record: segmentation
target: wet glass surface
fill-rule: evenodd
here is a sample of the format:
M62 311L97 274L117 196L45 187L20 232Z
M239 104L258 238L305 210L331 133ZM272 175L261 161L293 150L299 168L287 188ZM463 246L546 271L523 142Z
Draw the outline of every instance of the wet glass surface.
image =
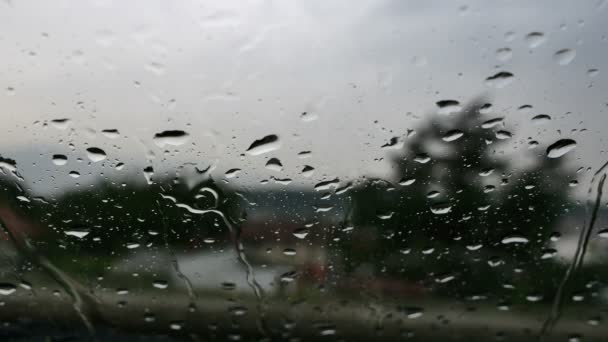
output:
M2 127L0 155L0 339L21 340L364 341L604 341L608 333L605 322L608 300L608 201L605 196L607 105L607 1L468 2L403 1L218 1L156 2L78 1L44 2L9 0L0 3L0 26Z

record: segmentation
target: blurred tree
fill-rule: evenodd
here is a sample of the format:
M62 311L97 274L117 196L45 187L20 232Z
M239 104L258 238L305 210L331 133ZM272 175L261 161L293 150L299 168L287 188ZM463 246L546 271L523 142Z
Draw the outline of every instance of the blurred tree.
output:
M430 114L424 123L405 137L403 150L391 158L395 177L389 180L369 179L361 183L352 194L354 205L351 218L355 226L351 239L343 239L345 269L355 273L361 265L374 265L377 277L399 277L443 293L459 296L488 295L521 299L535 292L552 294L562 266L551 261L550 236L557 228L561 214L573 205L567 198L570 171L565 169L562 159L549 159L539 146L528 157L515 149L514 133L506 129L502 118L488 114L490 106L482 99L476 99L455 114ZM508 158L501 153L503 147L514 148L514 158ZM530 157L530 166L522 165Z

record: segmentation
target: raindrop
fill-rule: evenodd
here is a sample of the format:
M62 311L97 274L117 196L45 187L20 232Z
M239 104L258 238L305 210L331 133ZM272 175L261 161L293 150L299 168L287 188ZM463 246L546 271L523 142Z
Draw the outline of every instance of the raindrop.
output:
M279 141L278 136L273 134L274 135L268 135L260 139L254 141L249 147L246 151L246 153L253 156L258 155L277 150L281 146Z
M552 117L546 114L540 114L535 116L531 119L534 125L541 125L546 123L550 121Z
M283 250L283 254L287 256L295 256L296 254L296 250L292 248L286 248Z
M154 134L153 140L156 145L161 148L165 147L166 145L175 146L179 146L184 144L190 139L189 134L184 131L180 130L169 130Z
M434 198L440 195L440 192L438 191L431 191L427 193L427 198Z
M587 75L592 78L597 76L599 72L599 70L594 68L587 70Z
M181 330L183 328L184 324L183 322L179 321L172 321L169 326L171 330Z
M576 51L573 49L561 49L554 54L553 58L556 63L563 66L570 64L574 59L576 55Z
M548 158L558 158L564 155L576 147L576 141L569 139L561 139L549 146L546 151Z
M512 137L512 134L509 132L504 130L500 130L496 132L495 135L497 139L502 140L508 139Z
M448 115L454 113L460 112L462 109L459 102L455 100L442 100L435 103L439 107L438 114Z
M514 78L513 74L509 72L501 71L492 76L486 78L486 85L491 86L497 88L502 88L512 82Z
M62 130L64 130L68 128L71 123L70 119L64 118L60 119L55 119L51 120L51 125L56 128Z
M598 232L598 236L602 238L608 238L608 228L606 229L601 230Z
M296 228L292 233L295 237L299 239L303 239L306 238L309 233L309 232L308 228Z
M103 160L106 159L106 153L102 149L95 147L91 147L91 148L86 149L88 158L93 162L98 162Z
M61 166L67 164L67 160L68 160L67 156L60 154L54 154L52 158L52 162L56 165Z
M302 170L301 172L302 176L309 178L310 177L314 174L314 170L315 170L312 166L306 165L305 165Z
M542 300L543 298L543 296L539 294L531 294L526 296L526 300L527 300L531 302L538 302Z
M272 159L268 160L265 166L268 170L279 172L283 170L283 166L278 158L270 158Z
M76 171L70 171L69 174L70 177L74 178L78 178L80 177L80 173Z
M442 138L444 141L449 142L457 140L463 136L464 134L465 133L460 130L456 129L452 130L451 130L445 133Z
M419 153L414 157L414 161L419 163L424 164L428 163L431 159L429 155L425 153Z
M417 180L414 178L405 178L401 180L400 179L399 184L404 186L408 186L414 183Z
M504 48L500 48L497 50L496 51L496 58L500 61L504 62L509 60L510 59L511 59L513 54L511 49L506 47Z
M529 48L533 49L538 47L544 43L546 39L544 33L540 32L532 32L525 36L525 40L528 45Z
M154 280L153 283L153 287L159 289L167 289L168 287L168 282L165 280Z
M229 179L232 178L236 177L241 171L241 169L237 168L232 168L234 169L229 169L229 170L225 172L225 177Z
M431 206L431 212L438 215L445 214L446 214L450 212L452 207L450 204L446 203L438 203L436 204Z
M126 244L126 247L129 249L135 249L141 246L140 245L139 243L132 242L130 242Z
M236 284L231 282L222 282L221 284L221 288L224 290L231 291L235 289L236 289Z
M503 122L503 118L496 118L485 121L481 125L481 127L484 129L488 129L498 125Z
M529 242L530 241L526 238L521 236L511 236L503 238L501 242L504 244L525 244Z
M120 135L118 130L116 129L105 129L100 132L104 135L104 136L110 139L115 139L119 137Z
M0 295L4 295L5 296L13 294L16 290L17 289L15 285L10 283L0 283Z
M90 231L86 230L67 230L63 232L66 235L75 237L79 239L81 239L85 237L90 234Z
M154 174L154 170L152 166L148 166L143 169L143 173L148 185L153 184L152 177Z

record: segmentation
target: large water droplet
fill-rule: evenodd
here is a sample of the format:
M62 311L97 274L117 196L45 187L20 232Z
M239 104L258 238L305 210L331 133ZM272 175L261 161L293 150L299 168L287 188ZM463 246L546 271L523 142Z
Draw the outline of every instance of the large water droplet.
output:
M101 149L96 147L92 147L87 149L87 155L89 159L93 162L98 162L103 160L106 159L106 152Z
M54 154L52 158L52 162L56 165L61 166L66 164L68 159L67 156L60 154Z
M548 147L546 153L549 158L558 158L564 155L572 150L576 147L576 141L569 139L561 139Z
M268 169L274 171L279 172L283 170L283 166L278 158L270 158L272 159L268 160L265 166Z
M81 239L85 237L90 234L90 231L86 230L80 230L71 229L73 230L68 230L64 231L64 234L68 236L71 236Z
M540 125L548 122L552 119L551 118L549 115L545 114L540 114L535 116L531 119L534 125Z
M497 88L502 88L509 84L513 81L514 77L512 73L504 71L501 71L491 76L486 78L486 85L491 86Z
M455 100L443 100L436 102L436 104L439 108L438 113L439 114L447 115L459 112L463 109L462 108L459 102Z
M249 147L246 151L246 153L253 156L262 154L276 150L280 148L280 143L277 135L271 134L273 135L268 135L260 139L254 141Z
M576 55L576 51L573 49L563 49L556 52L553 57L554 61L560 65L564 66L570 64L574 59Z
M530 241L526 238L521 236L509 236L504 238L500 241L504 244L524 244L529 242Z
M431 212L435 214L441 215L446 214L450 212L452 207L449 203L438 203L431 206Z
M443 137L442 138L444 141L449 142L454 141L462 137L464 134L465 133L460 130L456 129L455 130L451 130L445 133Z
M512 50L509 48L508 48L504 47L506 48L501 48L497 50L496 51L496 58L499 60L504 62L509 60L512 56Z
M189 134L184 131L180 130L169 130L154 134L153 140L156 145L161 148L165 147L166 145L175 146L179 146L185 144L189 139Z
M104 135L104 136L110 139L115 139L119 137L120 135L118 130L116 129L105 129L100 132Z
M528 45L529 48L533 49L541 45L545 42L546 38L543 32L532 32L525 36L525 40Z
M60 119L55 119L51 120L51 125L56 128L62 130L64 130L68 128L71 123L70 119L64 118Z
M4 295L5 296L13 294L16 290L17 289L15 285L10 283L0 283L0 295Z

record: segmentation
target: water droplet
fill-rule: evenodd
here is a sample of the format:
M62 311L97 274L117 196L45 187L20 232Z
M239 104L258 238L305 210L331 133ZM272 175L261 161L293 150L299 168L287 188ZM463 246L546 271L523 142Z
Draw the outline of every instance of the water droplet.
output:
M486 78L486 85L491 86L497 88L502 88L506 86L512 82L514 78L513 74L509 72L501 71L491 76Z
M462 137L464 134L465 133L460 130L456 129L452 130L451 130L445 133L442 138L444 141L449 142L454 141Z
M404 178L399 181L399 184L404 186L408 186L414 183L417 180L414 178Z
M437 278L434 280L438 283L446 283L451 281L455 279L455 276L451 275L446 275L439 278Z
M87 157L93 162L98 162L103 160L106 159L106 153L102 149L95 147L91 147L86 150L87 152Z
M606 229L601 230L598 232L598 236L604 238L608 238L608 228Z
M548 147L546 153L549 158L558 158L564 155L572 150L577 146L576 141L569 139L561 139Z
M52 162L56 165L61 166L67 164L67 160L68 160L67 156L60 154L54 154L52 158Z
M308 228L298 228L294 230L292 234L297 238L299 239L303 239L306 238L309 233L309 232Z
M296 254L296 250L292 248L286 248L283 250L283 254L287 256L295 256Z
M168 287L168 282L165 280L154 280L153 283L153 287L159 289L167 289Z
M167 145L174 146L179 146L185 144L190 138L189 134L184 131L180 130L169 130L163 131L155 134L153 140L156 146L162 148Z
M78 178L80 177L80 173L76 171L70 171L69 174L70 177L74 178Z
M260 139L254 141L249 147L246 151L247 154L254 156L270 152L279 149L280 145L278 136L273 134L274 135L268 135Z
M154 170L152 166L148 166L143 169L143 173L148 185L153 184L152 177L154 174Z
M439 107L439 109L437 113L440 114L447 115L459 112L463 109L462 108L459 102L455 100L442 100L435 103Z
M527 300L531 302L538 302L542 300L543 298L543 296L539 294L531 294L526 296L526 300Z
M303 177L307 177L307 178L311 177L314 173L314 169L315 170L312 166L306 165L305 165L302 170L301 173Z
M414 157L414 161L418 163L424 164L428 163L431 159L429 155L425 153L419 153Z
M592 78L596 77L599 73L599 70L594 68L587 70L587 75Z
M452 207L450 204L446 203L438 203L431 206L431 212L438 215L446 214L450 212Z
M51 120L51 125L56 128L62 130L64 130L68 128L71 123L70 119L64 118L60 119L55 119Z
M119 137L120 135L119 131L116 129L105 129L101 131L104 136L110 139L115 139Z
M496 51L496 58L500 61L504 62L509 60L510 59L511 59L513 54L511 49L506 47L504 48L500 48L497 50Z
M522 236L509 236L504 238L500 241L504 244L525 244L529 242L530 241L526 238Z
M546 114L540 114L535 116L531 119L534 125L541 125L546 123L550 121L552 117Z
M503 118L496 118L485 121L481 125L481 127L485 129L488 129L498 125L503 122Z
M525 36L525 40L528 45L529 48L533 49L538 47L544 43L546 39L544 33L540 32L532 32Z
M485 168L480 171L482 172L479 172L479 175L483 177L491 175L494 171L496 169L492 168Z
M576 51L573 49L561 49L555 53L553 57L554 61L560 65L564 66L570 64L574 59L576 55Z
M229 169L229 170L225 172L225 177L229 179L232 178L236 177L241 171L241 169L235 168L231 169Z
M231 282L222 282L221 284L221 288L224 290L231 291L235 289L236 289L236 284Z
M172 321L169 326L171 330L181 330L183 328L184 324L184 322L178 321Z
M268 160L265 166L268 170L279 172L283 170L283 166L278 158L270 158L272 159Z
M86 230L77 230L71 229L73 230L68 230L64 231L64 234L70 236L77 237L75 238L81 239L85 237L90 234L90 231Z
M13 294L16 290L17 289L15 285L10 283L0 283L0 295L8 296L9 295Z
M145 313L144 316L144 321L148 323L150 323L155 322L156 318L156 316L152 313Z
M141 244L134 242L130 242L126 244L126 247L129 249L135 249L141 246L139 245Z
M242 306L233 306L228 309L229 313L234 316L243 316L247 313L248 309L246 307Z
M512 137L512 134L509 132L504 130L500 130L496 132L495 135L497 139L502 140L508 139Z

